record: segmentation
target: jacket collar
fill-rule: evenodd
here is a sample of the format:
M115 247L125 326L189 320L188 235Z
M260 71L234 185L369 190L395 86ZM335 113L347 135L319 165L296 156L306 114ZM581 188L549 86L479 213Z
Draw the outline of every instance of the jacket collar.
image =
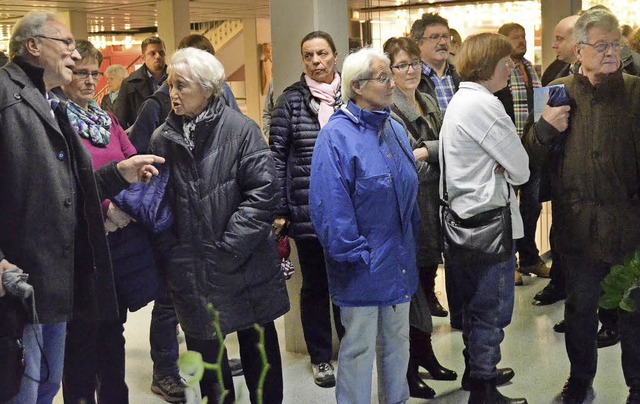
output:
M361 108L351 101L350 100L347 104L342 106L341 109L348 118L357 125L366 128L372 128L378 131L382 129L389 118L390 114L390 108L388 107L381 111L368 111Z
M617 94L619 94L624 84L622 65L616 72L603 76L603 77L600 83L597 87L593 86L588 77L582 74L581 70L574 73L575 82L577 91L583 94L593 94L594 99L608 99L613 97Z
M413 122L420 118L420 114L418 110L412 105L405 94L396 86L393 95L394 105L399 113L403 115L407 120ZM416 99L421 105L424 110L425 107L421 101L420 93L416 91Z
M41 92L43 96L46 94L46 89L44 81L44 69L38 66L28 63L23 57L18 56L13 59L13 61L16 65L21 68L24 73L31 81L34 86Z

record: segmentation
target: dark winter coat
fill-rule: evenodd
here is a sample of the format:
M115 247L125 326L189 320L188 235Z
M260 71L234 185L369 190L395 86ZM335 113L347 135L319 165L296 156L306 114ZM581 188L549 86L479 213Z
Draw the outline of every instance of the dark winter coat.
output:
M118 172L115 163L106 165L93 173L90 156L66 117L66 104L60 103L55 119L44 94L43 69L18 61L11 62L0 70L0 197L0 259L4 258L29 273L29 282L34 287L37 312L41 323L65 322L71 319L73 307L89 303L74 295L74 286L88 295L95 282L96 273L111 274L111 265L102 216L101 201L113 196L129 185ZM117 308L112 281L96 285L114 298L100 305L105 318L117 318Z
M154 93L154 88L153 79L149 77L148 70L145 64L123 80L114 107L114 113L123 128L126 129L133 125L137 117L140 107L146 99Z
M192 153L183 139L183 118L171 113L166 122L155 131L152 140L152 151L166 158L170 173L167 196L174 214L174 223L170 231L162 235L161 259L165 267L169 290L173 299L179 321L188 336L200 339L212 339L216 336L207 306L210 302L219 313L222 333L226 334L272 321L287 312L289 308L288 296L271 232L271 227L279 200L274 164L268 148L257 125L245 116L225 106L221 96L213 100L213 116L199 123L195 129L195 146Z
M312 155L320 127L318 119L318 111L312 107L313 97L303 75L300 80L284 90L283 94L278 99L275 108L272 113L270 126L269 143L275 161L279 188L281 192L281 201L278 210L278 217L283 217L290 220L289 235L295 239L302 238L315 238L316 234L309 215L309 189ZM336 108L341 104L337 102Z
M418 241L417 268L437 266L440 260L442 250L440 217L439 216L439 180L440 176L439 159L439 135L442 119L437 101L433 98L416 90L416 98L425 114L421 115L397 86L394 91L394 103L391 107L392 111L392 117L402 123L406 129L412 150L423 147L427 148L429 156L427 161L416 161L419 183L418 203L421 217L421 225Z
M623 258L640 246L640 147L640 78L625 74L620 70L596 88L592 86L587 77L581 74L575 74L552 82L552 84L564 84L571 103L568 133L562 146L562 155L549 170L553 205L553 221L557 252L564 255L576 255L591 261L613 264L621 263ZM540 165L550 152L558 132L542 118L526 134L523 140L533 165Z

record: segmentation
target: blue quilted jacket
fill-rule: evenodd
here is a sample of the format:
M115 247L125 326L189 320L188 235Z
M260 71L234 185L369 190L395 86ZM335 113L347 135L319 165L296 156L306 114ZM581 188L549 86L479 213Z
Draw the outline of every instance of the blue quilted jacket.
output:
M333 115L318 136L311 166L310 195L310 214L319 240L325 251L330 291L333 301L339 306L385 306L409 302L417 287L416 252L416 238L419 232L420 218L417 201L418 181L415 162L406 133L400 124L389 118L389 111L367 111L350 102Z

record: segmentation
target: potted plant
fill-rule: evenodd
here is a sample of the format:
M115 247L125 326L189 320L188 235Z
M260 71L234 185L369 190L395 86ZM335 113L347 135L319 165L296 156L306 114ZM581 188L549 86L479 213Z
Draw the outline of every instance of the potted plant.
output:
M632 312L640 310L640 248L630 257L625 260L624 264L614 266L601 283L604 292L600 299L599 303L600 307L607 309L621 309L628 312Z

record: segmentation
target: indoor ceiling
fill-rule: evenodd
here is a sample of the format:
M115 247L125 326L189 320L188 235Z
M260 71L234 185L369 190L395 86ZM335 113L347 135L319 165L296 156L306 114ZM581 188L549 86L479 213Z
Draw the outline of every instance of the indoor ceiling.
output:
M0 36L8 35L8 29L16 20L31 10L49 10L61 12L75 11L86 12L89 32L93 33L97 32L147 29L156 26L156 0L4 0L0 0ZM270 17L269 0L189 0L189 6L192 23L205 22L218 20L260 17ZM413 4L427 5L431 3L438 3L451 2L451 0L347 0L351 9L359 9L373 7L392 7L400 5Z

